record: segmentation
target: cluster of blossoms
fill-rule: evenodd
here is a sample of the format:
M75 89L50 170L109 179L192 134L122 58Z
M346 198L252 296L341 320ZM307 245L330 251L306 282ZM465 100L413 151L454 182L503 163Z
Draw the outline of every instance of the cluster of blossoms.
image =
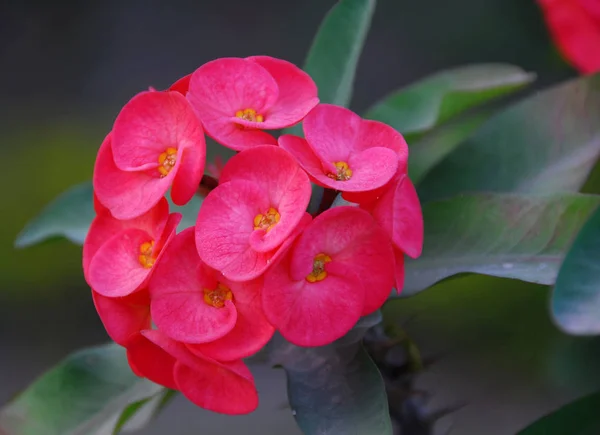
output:
M243 360L260 350L277 330L288 340L300 346L322 346L345 335L361 317L379 309L393 290L403 288L404 255L419 257L424 233L419 199L407 175L408 148L402 136L388 125L360 118L348 109L319 103L316 85L308 75L289 62L264 56L245 58L223 58L209 62L163 91L151 90L139 93L123 107L98 153L93 179L96 214L83 248L83 267L100 317L111 339L125 347L132 370L138 375L180 392L200 407L227 414L249 413L259 402L254 380ZM206 154L205 133L216 141L239 152L218 170L218 183L205 183L213 178L204 175ZM194 227L176 231L182 215L169 212L168 190L173 204L184 205L196 194L205 196ZM349 205L321 209L312 215L307 212L313 184L341 194ZM303 121L304 138L284 134L277 139L266 131L285 128Z
M543 12L550 33L560 52L573 66L583 73L591 73L600 72L600 0L537 0Z

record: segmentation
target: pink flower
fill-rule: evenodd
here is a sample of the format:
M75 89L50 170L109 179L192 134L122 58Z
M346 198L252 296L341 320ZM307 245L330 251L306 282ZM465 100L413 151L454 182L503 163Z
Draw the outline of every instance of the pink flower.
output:
M156 205L144 214L129 220L116 220L107 209L100 210L91 225L83 247L83 263L84 275L89 285L99 294L108 297L121 297L129 295L144 286L153 271L154 265L160 258L162 249L170 240L174 236L176 227L181 219L181 214L175 213L169 214L168 201L163 197Z
M202 127L182 94L178 92L147 91L134 96L123 108L115 121L112 133L108 135L100 148L96 162L93 181L95 192L100 202L106 206L117 219L130 219L146 212L162 198L170 187L172 201L178 205L185 205L196 192L204 170L206 151L205 141Z
M260 299L261 280L238 283L229 281L219 273L202 263L196 251L194 229L190 228L177 235L166 249L163 257L150 283L152 318L159 329L172 339L186 343L203 343L189 348L206 356L222 361L230 361L250 356L262 348L269 340L275 331L263 314Z
M270 130L283 128L299 123L318 102L316 85L307 74L294 65L286 61L266 56L255 56L247 58L221 58L204 64L192 74L187 97L203 125L208 135L221 144L235 150L241 150L257 145L276 144L275 138L262 130Z
M251 413L258 405L258 396L252 375L244 363L240 360L225 363L216 361L198 353L192 354L183 344L169 338L158 330L143 330L127 347L128 359L133 371L138 375L171 389L177 390L196 405L211 411L233 415Z
M330 343L346 334L356 323L361 315L366 315L380 308L390 294L394 283L394 254L388 237L367 212L355 207L342 206L328 210L315 218L299 237L285 256L266 273L262 297L263 308L268 320L276 327L287 340L299 346L320 346Z
M311 186L307 176L290 154L280 148L266 145L245 150L231 158L222 170L219 186L206 197L200 210L196 225L196 245L201 259L210 267L219 271L231 281L247 281L260 276L275 259L291 243L291 239L310 221L310 217L305 211L310 199Z
M307 115L303 122L304 132L306 139L290 135L284 135L279 138L279 145L291 153L308 173L314 182L322 186L345 192L360 192L371 191L385 185L393 176L399 167L405 167L408 155L408 148L402 136L388 125L375 121L364 120L349 110L341 107L321 103Z
M127 346L132 339L142 330L151 328L150 307L150 298L147 289L143 289L124 297L106 297L92 290L93 299L96 309L105 328L111 339L122 346Z

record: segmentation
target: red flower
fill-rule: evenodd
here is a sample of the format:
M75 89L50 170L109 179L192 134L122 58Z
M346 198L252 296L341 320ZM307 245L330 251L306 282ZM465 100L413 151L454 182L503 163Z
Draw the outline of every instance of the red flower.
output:
M150 308L150 298L147 289L143 289L124 297L106 297L92 290L93 299L96 309L103 324L110 338L118 344L126 347L130 342L140 331L151 327Z
M160 200L172 185L171 198L176 205L185 205L195 193L203 173L206 154L206 147L202 127L182 94L178 92L167 92L147 91L136 95L123 108L115 121L112 133L106 138L99 151L94 172L94 189L99 201L107 207L117 219L130 219L146 212Z
M276 144L275 138L262 130L270 130L284 128L300 122L318 102L316 85L308 74L289 62L266 56L255 56L247 58L222 58L206 63L193 73L189 85L187 97L203 125L208 135L221 144L235 150L241 150L257 145Z
M303 232L285 256L267 272L262 293L263 308L268 319L288 341L301 346L320 346L330 343L346 334L356 323L361 315L366 315L380 308L390 294L394 283L394 254L388 237L367 212L358 208L345 206L331 209L318 216Z
M206 197L200 210L196 225L196 245L201 259L209 266L220 271L227 278L233 281L244 281L256 278L264 272L270 264L289 244L293 235L298 233L311 219L305 211L310 199L311 187L308 177L289 153L277 147L269 146L259 146L241 152L230 159L223 169L219 186Z
M203 264L196 251L193 227L176 236L166 249L163 257L149 284L152 300L152 318L159 329L172 339L187 343L204 343L189 348L220 361L230 361L250 356L262 348L273 335L274 329L266 319L262 311L259 292L262 286L262 280L237 283L229 281L216 271Z
M596 0L537 0L543 12L547 26L555 43L562 54L573 66L583 73L592 73L600 71L600 2Z
M408 148L402 136L390 126L376 121L364 120L349 110L339 106L320 104L302 121L306 140L292 135L284 135L279 138L279 145L291 153L317 184L326 187L344 192L360 192L371 191L384 185L393 177L399 166L405 166L408 155Z
M198 353L192 354L183 344L169 338L157 330L143 330L127 347L127 354L130 365L136 374L171 389L177 390L196 405L211 411L232 415L251 413L258 405L258 396L252 375L244 363L240 360L224 363L213 360Z
M162 249L175 234L175 230L181 218L181 214L175 213L169 214L168 201L163 197L154 207L141 216L128 220L116 220L107 209L100 210L91 225L83 247L83 263L84 275L90 287L103 296L112 297L120 297L129 295L144 286L152 272L154 264L160 259Z

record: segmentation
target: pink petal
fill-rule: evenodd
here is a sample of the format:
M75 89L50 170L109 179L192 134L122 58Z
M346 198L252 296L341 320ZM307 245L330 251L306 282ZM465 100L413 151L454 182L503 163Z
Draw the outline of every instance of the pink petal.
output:
M356 143L360 135L361 125L362 121L361 117L348 109L342 107L329 104L319 104L306 116L303 122L303 128L306 139L320 159L329 162L348 161L350 155L355 152L359 151L363 151Z
M176 360L172 355L165 351L159 346L140 333L127 345L127 355L131 365L135 372L152 381L171 389L177 390L178 386L174 378L174 369Z
M182 394L196 405L215 412L234 415L252 412L258 405L258 396L251 373L242 361L236 361L229 363L220 363L209 358L193 354L182 344L172 340L156 330L143 331L144 336L178 360L175 366L175 379L178 389Z
M143 290L122 298L110 298L103 296L96 292L92 291L93 300L97 311L108 334L113 341L123 346L127 346L131 339L142 330L150 328L151 324L150 315L150 300L147 292Z
M331 261L326 266L339 264L356 274L356 278L366 290L362 315L368 314L381 307L389 295L394 284L394 255L391 244L387 235L376 223L374 219L366 211L353 207L343 206L330 209L315 218L311 225L306 229L298 240L294 248L294 255L291 261L290 278L297 280L307 275L307 264L312 265L314 257L319 253L323 253L331 257Z
M180 164L181 150L193 146L200 146L204 148L204 138L202 126L184 96L178 92L160 92L146 91L136 95L125 105L115 120L112 135L112 148L114 156L115 165L120 169L129 171L134 170L151 170L155 171L157 178L160 174L157 169L159 156L169 148L174 148L178 150L176 163L171 172L175 172Z
M171 197L174 203L181 206L189 202L196 192L198 188L203 175L206 157L206 145L202 136L202 142L193 146L185 148L183 152L181 164L178 169L174 179L171 191Z
M83 265L84 273L87 277L87 270L93 257L102 244L117 233L125 229L134 228L141 229L156 238L161 234L169 216L169 206L166 199L162 198L157 204L147 212L135 218L127 220L119 220L114 218L107 209L99 209L98 214L91 223L89 230L83 245Z
M90 263L88 277L90 286L100 294L109 297L122 297L131 294L143 284L150 273L151 269L143 267L139 260L141 244L154 240L147 232L137 229L128 229L114 235L105 242L95 254Z
M325 166L320 159L315 153L306 140L297 136L287 134L279 137L278 141L279 147L289 152L298 162L307 173L314 177L313 173L320 176L329 170L333 170L333 166L330 164ZM328 179L332 182L334 180Z
M360 280L356 280L353 270L341 264L330 263L326 264L327 277L322 281L311 283L304 278L293 280L289 274L289 256L266 274L262 297L263 308L268 319L289 342L301 346L322 346L328 344L345 335L357 323L363 309L365 290L362 286ZM294 257L296 248L288 254Z
M181 78L171 85L168 89L170 91L175 91L180 93L185 96L187 93L189 88L189 84L192 74L189 74Z
M355 143L356 151L359 152L374 147L382 147L389 148L397 154L400 161L399 167L407 164L408 156L408 146L404 138L400 133L390 126L382 122L370 120L362 120L359 131L359 135Z
M246 59L258 64L267 70L276 81L279 91L279 96L276 102L266 114L262 129L277 129L291 126L301 121L319 102L317 87L310 76L295 65L286 61L267 56L253 56Z
M133 172L120 171L115 165L112 154L110 133L101 146L95 164L93 182L94 191L99 202L109 209L115 218L124 220L134 218L145 213L157 204L167 191L175 174L173 170L164 178L152 176L145 171Z
M391 189L384 194L375 204L372 211L373 216L389 235L396 246L412 258L416 258L420 256L422 251L424 233L422 212L418 196L414 186L408 177L403 177L397 183L396 187Z
M310 182L306 174L296 162L291 154L284 150L277 147L265 146L260 146L242 152L231 158L225 166L221 174L220 182L224 183L233 180L246 180L262 190L262 194L267 197L269 205L258 213L266 213L269 207L274 207L280 214L280 221L266 233L262 230L255 230L250 237L250 245L255 251L266 252L274 249L282 243L291 233L298 224L304 213L310 200L311 192Z
M201 261L196 250L194 238L194 228L188 228L176 236L163 252L163 256L154 273L149 283L152 300L151 306L153 319L160 330L173 339L188 343L202 343L215 340L227 334L236 325L237 311L232 301L226 301L225 307L217 308L206 303L204 299L204 288L213 289L218 285L213 272L209 270Z
M252 256L249 240L250 234L255 230L253 221L256 215L268 210L269 205L268 200L258 186L244 180L235 180L220 185L209 194L205 199L199 213L196 225L196 245L201 258L208 266L221 271L227 275L226 271L235 269L237 274L250 273L257 265L249 263L248 255Z
M275 137L264 131L253 128L245 128L233 122L232 118L225 118L217 112L208 112L203 115L202 122L205 128L206 134L220 144L237 151L241 151L255 146L266 145L276 145L277 141Z
M213 342L187 346L192 353L199 352L204 355L219 361L231 361L251 356L263 348L273 335L275 329L267 320L262 310L260 293L263 283L262 278L251 281L240 283L229 283L228 287L233 291L237 314L237 320L235 326L228 334Z

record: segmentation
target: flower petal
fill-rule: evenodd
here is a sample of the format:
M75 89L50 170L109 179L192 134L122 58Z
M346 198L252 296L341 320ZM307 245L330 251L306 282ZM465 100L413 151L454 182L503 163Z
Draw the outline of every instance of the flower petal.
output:
M319 102L317 87L310 76L295 65L289 62L279 59L267 56L253 56L246 59L258 64L267 70L276 82L279 90L278 98L274 105L265 113L265 118L262 129L276 129L288 127L301 121Z
M121 298L110 298L103 296L92 290L93 299L96 309L107 332L111 339L117 343L126 347L133 337L142 330L150 328L151 324L150 315L150 300L147 291L143 290Z
M241 283L228 283L228 287L232 290L237 311L237 320L233 329L227 334L221 338L212 342L196 345L189 345L188 347L192 353L198 352L211 358L221 361L231 361L248 357L259 351L270 339L274 332L274 328L267 320L262 309L260 291L263 285L263 279L259 279Z
M153 382L171 389L177 390L178 387L174 377L174 370L176 359L170 354L140 333L127 345L127 356L134 371Z
M160 330L173 339L188 343L202 343L216 340L228 333L236 325L237 313L236 308L231 301L227 301L222 308L217 308L206 303L204 299L204 288L213 289L218 285L213 272L208 269L201 261L196 250L194 236L194 228L188 228L176 236L163 252L163 256L149 284L150 291L152 298L151 306L153 319Z
M172 171L165 177L161 178L149 175L146 171L129 172L121 171L114 163L111 145L111 135L109 134L100 147L95 164L93 179L93 185L98 201L108 208L115 218L124 220L134 218L145 213L157 204L167 191L176 172Z
M171 193L171 198L175 204L181 206L189 202L196 192L202 178L204 170L206 158L206 147L203 135L202 142L186 148L183 151L181 163L174 178Z
M134 96L123 108L115 120L112 135L112 147L115 164L119 169L129 171L136 170L154 170L158 178L159 156L171 147L178 150L176 163L170 172L175 172L180 164L181 155L180 150L193 146L204 146L204 138L202 126L184 96L178 92L171 92L145 91Z
M363 307L365 292L360 280L356 280L353 270L341 264L330 263L326 265L328 275L324 280L312 283L307 281L304 277L298 280L292 280L289 274L290 260L289 255L266 274L262 297L263 308L268 319L288 341L299 346L322 346L330 343L346 334L356 323L360 317ZM295 251L291 251L292 257Z
M151 269L143 266L139 260L141 245L154 239L146 232L139 229L128 229L114 235L101 246L92 259L89 266L89 285L101 295L109 297L122 297L131 294L143 284L150 273Z
M397 293L400 294L404 286L405 277L404 258L404 253L398 249L394 247L395 263L395 288Z

